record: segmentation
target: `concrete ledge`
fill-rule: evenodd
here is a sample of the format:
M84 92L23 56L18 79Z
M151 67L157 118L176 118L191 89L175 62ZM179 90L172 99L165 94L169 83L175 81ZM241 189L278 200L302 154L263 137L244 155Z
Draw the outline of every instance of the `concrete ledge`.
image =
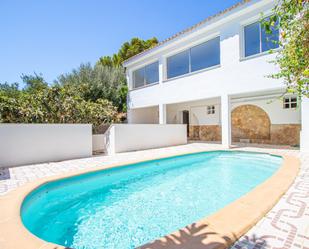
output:
M226 248L233 244L238 238L246 232L270 210L287 190L294 180L299 170L300 162L297 158L288 156L282 155L284 159L283 164L274 175L253 190L212 215L162 238L140 247L140 249L169 248L173 249L184 248L196 249L205 248L217 249ZM47 182L82 174L88 172L126 165L148 160L159 159L152 156L152 157L137 161L129 161L124 164L118 164L105 166L99 166L90 170L88 169L66 173L62 175L47 177L29 183L19 188L0 198L0 205L1 209L0 216L0 248L7 249L15 249L19 248L28 249L65 249L65 247L44 241L30 233L24 226L21 220L20 211L24 198L34 189ZM204 151L206 150L197 150L186 154ZM180 154L174 154L169 156L175 156Z

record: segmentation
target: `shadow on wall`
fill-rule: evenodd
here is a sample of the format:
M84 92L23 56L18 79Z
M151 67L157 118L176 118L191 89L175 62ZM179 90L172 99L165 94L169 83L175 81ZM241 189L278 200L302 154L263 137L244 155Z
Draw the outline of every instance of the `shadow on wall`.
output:
M6 180L11 178L10 175L9 169L7 168L0 168L0 181L2 180Z
M205 224L198 224L194 223L185 227L174 234L168 235L162 238L150 243L140 247L137 249L159 249L163 248L174 249L218 249L227 248L233 245L231 244L236 238L234 234L230 235L233 237L219 235L219 234L213 231L210 227ZM266 241L253 235L253 238L245 237L234 244L233 249L243 249L241 248L263 249L267 247Z

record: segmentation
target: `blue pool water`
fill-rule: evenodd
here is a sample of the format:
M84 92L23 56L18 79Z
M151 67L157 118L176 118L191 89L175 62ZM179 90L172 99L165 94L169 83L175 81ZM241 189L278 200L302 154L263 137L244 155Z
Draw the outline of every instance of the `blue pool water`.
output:
M237 152L216 151L185 155L150 161L125 166L86 174L52 182L43 185L28 195L22 206L21 214L24 225L35 235L47 241L77 249L120 249L133 248L170 233L215 212L245 194L272 175L279 168L283 158L264 154Z

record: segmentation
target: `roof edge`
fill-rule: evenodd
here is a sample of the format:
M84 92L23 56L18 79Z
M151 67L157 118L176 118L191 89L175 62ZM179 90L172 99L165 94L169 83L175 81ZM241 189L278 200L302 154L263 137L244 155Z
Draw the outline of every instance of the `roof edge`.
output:
M143 55L148 53L153 50L158 48L175 39L192 31L203 25L208 22L225 14L246 4L250 2L252 2L252 0L241 0L241 1L219 12L215 14L210 16L196 24L177 33L163 40L153 47L147 49L123 61L122 65L124 66L128 63L134 60Z

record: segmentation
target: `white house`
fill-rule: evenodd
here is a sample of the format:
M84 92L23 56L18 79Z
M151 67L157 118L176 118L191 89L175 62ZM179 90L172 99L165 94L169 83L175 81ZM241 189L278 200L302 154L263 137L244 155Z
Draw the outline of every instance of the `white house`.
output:
M272 15L272 9L275 3L271 0L245 0L161 42L156 46L133 57L123 63L126 68L129 91L128 96L128 123L188 124L188 135L191 140L221 141L227 147L233 142L245 142L271 144L300 145L300 133L303 133L302 142L304 146L308 139L309 108L301 107L301 103L297 96L285 95L285 87L282 80L273 79L267 76L277 71L277 66L270 62L275 56L278 46L274 41L279 39L279 31L274 31L272 35L266 34L261 25L261 12L265 18Z

